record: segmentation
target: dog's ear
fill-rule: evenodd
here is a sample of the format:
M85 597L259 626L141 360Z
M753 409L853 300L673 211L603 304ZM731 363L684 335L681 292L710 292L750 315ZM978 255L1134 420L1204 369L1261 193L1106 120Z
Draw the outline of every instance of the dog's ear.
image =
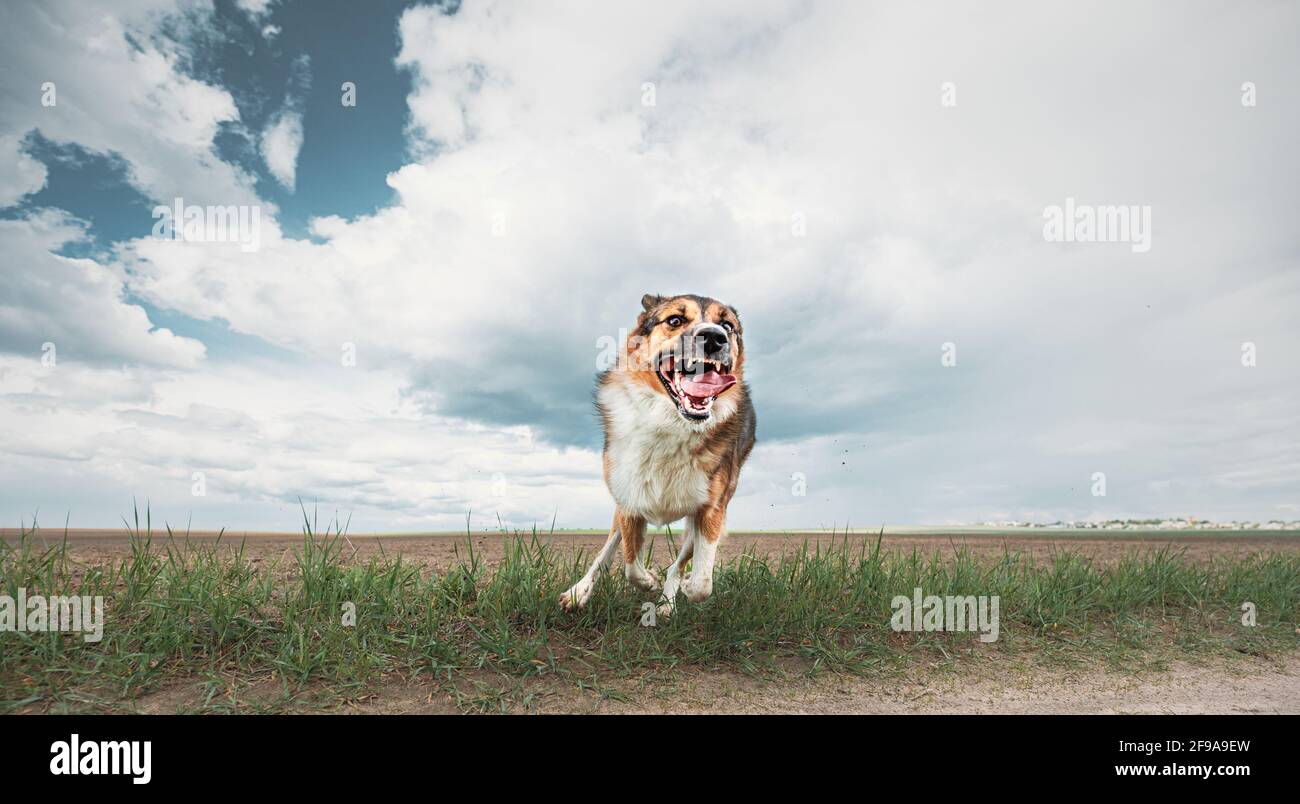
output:
M664 301L664 297L653 294L646 294L642 297L641 302L644 311L648 312L652 310Z

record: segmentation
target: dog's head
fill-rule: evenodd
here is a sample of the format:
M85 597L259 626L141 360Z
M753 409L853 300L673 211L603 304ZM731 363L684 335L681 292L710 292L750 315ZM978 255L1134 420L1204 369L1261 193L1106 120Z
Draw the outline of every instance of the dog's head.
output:
M635 331L629 335L627 347L629 360L637 379L669 399L683 418L692 423L706 423L715 418L715 405L730 410L729 398L743 392L732 389L742 383L744 355L742 326L735 309L714 299L693 295L662 296L647 294L642 299L643 311L638 317Z

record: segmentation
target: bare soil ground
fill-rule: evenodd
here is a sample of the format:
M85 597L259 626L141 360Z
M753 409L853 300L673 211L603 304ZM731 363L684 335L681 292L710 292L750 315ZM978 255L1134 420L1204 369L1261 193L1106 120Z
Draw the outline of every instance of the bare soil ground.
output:
M810 678L795 670L785 679L757 678L729 671L691 670L636 679L616 679L600 693L540 685L523 708L511 704L514 711L624 713L1300 713L1300 654L1176 661L1137 673L1096 667L1044 669L1022 660L999 655L963 663L960 674L938 664L869 678L824 674ZM1079 551L1104 564L1131 552L1170 548L1197 562L1275 552L1300 553L1300 538L1286 534L1113 534L1081 536L1015 532L884 534L882 549L949 556L962 548L978 555L1001 556L1006 549L1046 562L1060 551ZM350 535L348 552L360 560L382 552L440 571L466 558L466 534L393 535ZM445 693L394 677L342 708L361 713L434 713L464 711ZM844 539L824 533L732 533L720 553L724 562L744 552L768 555ZM70 558L91 565L123 556L130 542L122 530L74 530L67 533ZM235 549L241 544L255 564L286 557L303 538L299 533L226 533L221 540L222 549ZM195 693L188 685L158 690L137 701L137 712L172 712L185 708ZM564 554L571 550L591 551L605 540L601 535L560 533L542 537ZM490 564L500 561L509 539L498 533L472 534L474 552ZM662 568L669 550L662 536L658 536L654 563ZM192 533L190 541L215 541L216 533ZM41 537L50 542L62 540L63 532L47 531ZM18 533L4 529L0 537L13 542ZM166 535L153 539L157 547L166 542ZM261 694L254 687L245 699Z
M1198 665L1178 660L1166 669L1133 674L1090 667L1047 671L1000 657L974 665L964 664L960 673L938 669L921 669L907 677L866 678L826 675L779 680L758 679L730 672L705 672L621 685L621 699L575 692L572 688L539 694L530 711L546 713L661 714L1300 714L1300 654L1270 659L1245 657L1237 661L1212 660ZM345 710L361 713L431 713L454 711L451 702L420 689L395 684Z
M1104 564L1131 552L1167 548L1183 553L1191 561L1210 561L1213 557L1240 558L1259 553L1278 552L1300 553L1300 537L1253 532L1220 534L1184 533L1168 534L1060 535L1006 531L972 533L930 533L884 534L881 548L886 551L918 552L927 556L937 551L947 558L961 548L980 556L999 556L1009 549L1043 562L1062 551L1079 551ZM382 552L440 571L465 559L469 538L465 533L389 535L348 535L348 552L361 560ZM845 536L820 532L762 533L728 533L718 556L723 563L744 552L767 556L800 549L806 540L810 547L844 541ZM70 557L91 564L123 556L129 548L129 537L120 529L74 529L67 532ZM219 543L225 549L236 549L242 544L249 557L260 562L286 555L303 541L301 533L225 532ZM539 536L565 555L571 550L593 551L604 543L604 535L559 533ZM501 560L510 538L496 532L477 532L472 535L474 553L491 565ZM665 536L655 537L655 563L661 567L669 561ZM216 542L217 532L191 532L189 542ZM42 530L39 537L52 544L63 539L63 531ZM20 534L14 529L0 529L0 537L11 542ZM168 540L166 534L154 535L154 544L160 547ZM874 535L856 534L850 540L875 539Z

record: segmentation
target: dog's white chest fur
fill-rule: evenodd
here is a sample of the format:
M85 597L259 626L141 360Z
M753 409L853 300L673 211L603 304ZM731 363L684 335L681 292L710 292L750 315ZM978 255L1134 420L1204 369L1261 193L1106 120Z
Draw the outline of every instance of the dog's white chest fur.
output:
M631 383L611 382L601 388L599 398L609 420L608 445L608 485L617 504L627 512L642 516L651 524L660 525L676 521L693 513L708 501L709 476L692 455L707 435L708 426L695 426L683 420L667 397Z

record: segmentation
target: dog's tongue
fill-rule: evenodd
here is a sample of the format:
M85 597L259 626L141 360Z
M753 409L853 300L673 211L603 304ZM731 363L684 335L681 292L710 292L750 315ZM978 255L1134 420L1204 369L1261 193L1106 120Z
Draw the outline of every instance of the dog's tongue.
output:
M716 396L728 388L736 382L736 378L729 374L721 374L713 369L703 373L694 375L687 375L682 378L681 387L686 394L697 399L703 399Z

